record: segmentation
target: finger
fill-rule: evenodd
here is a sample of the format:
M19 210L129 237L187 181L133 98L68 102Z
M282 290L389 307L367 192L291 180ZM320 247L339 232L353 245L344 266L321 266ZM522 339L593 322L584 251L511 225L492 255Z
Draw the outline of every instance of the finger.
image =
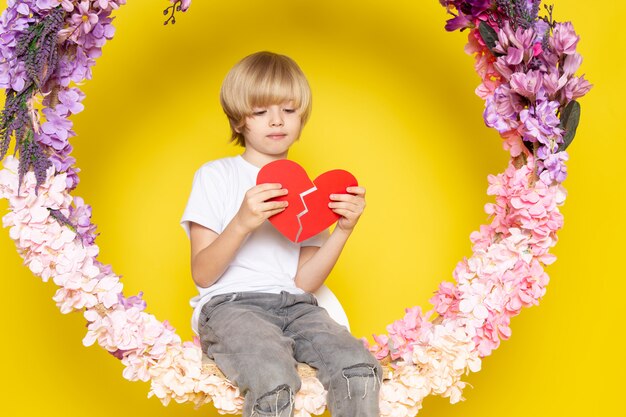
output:
M272 202L268 202L260 203L258 207L261 212L265 212L270 211L281 208L282 209L286 208L288 206L288 202L286 201L270 201Z
M288 190L284 188L279 188L281 189L275 189L267 190L257 193L259 194L254 195L253 200L261 202L265 202L270 199L286 195L288 194Z
M336 209L332 209L332 211L341 216L342 216L347 219L352 221L359 217L353 212L346 209L338 208L334 208Z
M268 216L265 218L269 218L285 210L285 208L279 208L277 209L271 210L264 213Z
M350 194L332 194L328 197L332 200L336 201L340 201L351 202L357 205L359 201L363 201L363 197L357 196Z
M366 192L366 190L364 187L360 186L352 186L346 188L346 192L357 195L361 196L365 196Z
M359 208L359 206L353 203L347 202L332 202L328 205L331 209L338 208L348 210L352 212L358 212Z
M279 183L265 183L254 186L250 190L251 194L254 195L268 190L272 190L281 189L282 187L283 186Z
M348 194L335 195L340 196L333 201L328 207L338 207L349 208L346 206L340 206L338 205L336 206L330 205L334 202L342 202L346 204L353 204L354 206L353 210L359 212L365 211L366 203L364 199L365 198L350 195Z

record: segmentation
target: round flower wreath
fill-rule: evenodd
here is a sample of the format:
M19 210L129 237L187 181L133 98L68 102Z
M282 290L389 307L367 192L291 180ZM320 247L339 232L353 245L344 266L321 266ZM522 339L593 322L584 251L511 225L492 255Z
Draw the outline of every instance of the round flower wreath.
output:
M503 173L488 177L488 193L496 198L484 208L492 222L471 235L473 256L460 262L454 271L455 283L443 282L431 300L435 308L424 314L419 307L407 308L405 317L387 326L388 335L373 336L376 343L369 348L387 368L379 396L382 416L416 415L426 395L449 397L452 404L462 399L463 375L480 370L482 359L511 335L510 320L524 307L535 305L545 292L548 279L543 267L556 259L549 251L564 220L558 208L565 200L566 149L574 137L581 109L576 100L592 88L588 81L574 75L583 60L576 50L578 38L571 23L558 23L552 20L552 6L544 8L545 16L539 16L540 0L439 0L453 17L445 23L448 31L469 29L466 52L475 56L475 69L482 80L475 93L485 100L484 121L500 133L512 159ZM104 44L114 36L111 12L125 4L125 0L10 0L0 18L0 86L6 90L5 107L0 116L0 159L4 159L4 169L0 171L0 197L8 199L10 210L2 219L29 269L45 281L51 279L60 287L53 298L62 312L83 311L89 327L83 342L87 346L97 343L124 363L123 376L130 380L152 381L150 393L164 402L193 402L198 406L212 401L220 413L240 413L243 401L237 388L203 357L198 340L183 342L170 325L145 312L146 303L138 296L124 297L119 277L97 260L96 227L91 221L91 208L79 197L69 195L79 182L69 138L75 135L69 117L82 111L85 94L75 85L92 78L91 69ZM325 391L313 373L302 372L303 385L295 400L296 415L321 414L325 408ZM173 4L164 10L168 22L175 23L176 11L187 11L191 0L168 0ZM5 156L13 136L19 158Z

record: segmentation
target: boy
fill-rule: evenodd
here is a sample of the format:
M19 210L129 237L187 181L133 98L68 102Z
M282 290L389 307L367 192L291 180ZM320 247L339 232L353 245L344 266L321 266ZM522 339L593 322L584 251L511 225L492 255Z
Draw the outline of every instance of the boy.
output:
M286 158L290 147L299 137L311 110L311 94L307 80L295 62L288 57L268 52L259 52L244 58L231 69L222 86L220 100L231 126L232 139L245 148L243 154L206 163L196 172L190 197L181 222L191 240L191 267L193 279L201 294L191 301L195 308L193 322L200 336L203 350L240 389L245 398L243 416L291 416L294 396L301 384L296 368L297 361L307 363L318 370L318 377L328 392L328 407L334 417L377 417L381 369L376 359L342 326L333 321L311 293L321 286L333 267L365 207L365 188L349 187L346 194L330 195L332 210L342 216L332 234L325 231L299 244L295 244L284 237L266 220L285 209L287 202L268 201L289 192L278 184L256 184L256 177L261 167L274 160Z

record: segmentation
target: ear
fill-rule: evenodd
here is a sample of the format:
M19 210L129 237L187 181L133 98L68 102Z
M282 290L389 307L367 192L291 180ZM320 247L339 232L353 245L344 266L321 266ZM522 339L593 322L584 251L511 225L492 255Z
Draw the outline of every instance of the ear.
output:
M235 122L234 121L229 119L229 123L231 127L236 133L240 134L242 133L240 128L237 127Z

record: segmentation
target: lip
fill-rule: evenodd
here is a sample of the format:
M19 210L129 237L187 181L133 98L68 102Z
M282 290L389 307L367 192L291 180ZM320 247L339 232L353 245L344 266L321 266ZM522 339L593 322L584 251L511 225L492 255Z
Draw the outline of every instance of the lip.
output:
M274 140L279 140L284 138L288 135L285 133L271 133L273 134L268 134L267 137Z

